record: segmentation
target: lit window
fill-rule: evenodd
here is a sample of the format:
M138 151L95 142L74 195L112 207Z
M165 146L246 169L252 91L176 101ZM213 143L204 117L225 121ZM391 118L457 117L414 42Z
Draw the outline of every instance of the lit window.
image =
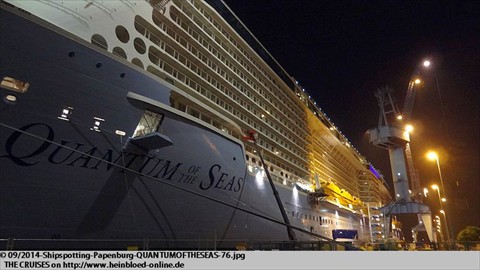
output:
M58 119L67 121L71 120L69 118L70 116L73 112L73 108L68 106L64 106L61 112L61 114L58 118Z
M17 98L15 95L6 95L4 99L4 102L8 104L12 105L16 104Z
M152 133L157 131L160 124L163 118L163 115L146 110L142 116L134 132L133 137L137 137Z
M90 129L97 132L100 132L100 128L101 122L102 124L105 120L101 118L95 117L94 118L94 124L92 128Z
M115 130L115 134L122 136L125 136L126 134L126 132L121 130Z
M29 83L24 82L20 80L15 79L10 77L4 77L1 82L0 85L3 88L17 92L21 93L25 93L28 89L29 85Z

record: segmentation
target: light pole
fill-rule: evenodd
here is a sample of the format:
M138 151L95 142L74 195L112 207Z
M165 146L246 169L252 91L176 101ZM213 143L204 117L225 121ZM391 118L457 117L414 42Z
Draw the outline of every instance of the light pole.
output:
M432 189L436 190L437 192L440 205L440 211L444 216L445 226L445 230L447 237L447 241L450 242L450 236L449 231L448 224L445 212L443 209L443 202L446 202L446 200L445 198L441 198L440 192L440 188L436 185L431 185Z
M443 103L441 94L440 89L438 78L434 69L434 73L436 85L437 91L439 96L440 104L442 112L442 116L444 117ZM430 69L430 67L432 64L432 62L428 60L425 60L423 63L423 67L427 69Z
M444 215L445 221L445 226L447 238L447 241L450 242L450 233L448 227L448 223L446 217L445 211L447 208L447 206L445 206L445 210L443 210L443 206L442 201L445 202L446 200L446 189L445 189L441 170L440 165L439 158L436 152L431 151L427 153L427 158L431 160L435 160L437 165L439 175L441 186L443 193L443 200L440 196L440 192L438 187L437 185L437 190L440 202L440 206L442 209Z
M446 191L444 186L443 179L440 167L439 158L436 152L431 151L427 153L427 158L433 161L434 159L436 162L440 179L441 185L443 192L444 197L446 198L446 194L445 191Z
M441 221L439 216L437 214L435 217L435 220L437 231L439 234L442 242L444 242L444 238L441 228Z
M447 242L450 242L450 238L448 226L446 215L445 211L443 209L439 211L441 212L439 213L442 213L444 217L445 225L446 232L447 236Z

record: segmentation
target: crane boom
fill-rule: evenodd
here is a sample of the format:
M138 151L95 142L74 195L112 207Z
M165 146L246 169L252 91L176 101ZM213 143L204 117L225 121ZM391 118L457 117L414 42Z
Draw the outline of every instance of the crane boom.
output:
M418 75L419 75L418 68L412 75L410 80L408 86L403 108L402 113L403 120L407 123L411 120L412 114L415 98L416 91L421 82ZM410 180L411 186L415 200L421 202L422 200L420 188L420 181L414 165L410 142L407 142L405 146L405 156L407 168Z
M416 88L415 87L418 83L415 82L416 78L414 77L413 76L408 85L408 87L407 92L402 112L403 119L407 121L410 121L413 108L415 99Z

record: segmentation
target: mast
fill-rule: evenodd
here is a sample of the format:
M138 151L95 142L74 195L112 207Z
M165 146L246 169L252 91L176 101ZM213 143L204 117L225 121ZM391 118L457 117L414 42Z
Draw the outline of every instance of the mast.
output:
M294 241L296 240L296 236L292 228L280 198L279 195L278 191L276 189L270 174L267 166L264 161L263 157L259 148L258 147L256 140L256 132L252 130L248 130L250 131L247 131L247 135L243 137L245 140L253 142L254 145L256 150L257 151L261 161L264 170L266 174L273 192L276 201L283 218L285 224L287 224L287 231L289 239L289 240Z

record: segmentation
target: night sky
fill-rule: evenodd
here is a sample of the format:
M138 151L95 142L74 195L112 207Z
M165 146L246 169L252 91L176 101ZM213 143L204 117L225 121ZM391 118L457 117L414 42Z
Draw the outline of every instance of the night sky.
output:
M369 144L366 131L378 125L379 109L374 94L375 90L387 85L394 89L398 107L402 108L410 78L417 67L426 57L432 61L432 68L424 73L424 85L416 91L415 103L412 114L412 122L415 128L411 136L413 159L420 178L421 186L430 188L429 196L425 201L431 208L434 215L439 215L438 195L429 187L433 184L440 185L437 164L426 159L425 155L428 150L436 150L439 154L440 166L447 194L447 215L452 236L468 225L480 226L480 162L479 129L480 25L480 9L477 1L389 1L245 0L225 0L232 10L290 75L296 78L332 121L353 144L377 169L381 170L393 190L388 152ZM403 230L407 239L409 228L414 225L405 217Z

